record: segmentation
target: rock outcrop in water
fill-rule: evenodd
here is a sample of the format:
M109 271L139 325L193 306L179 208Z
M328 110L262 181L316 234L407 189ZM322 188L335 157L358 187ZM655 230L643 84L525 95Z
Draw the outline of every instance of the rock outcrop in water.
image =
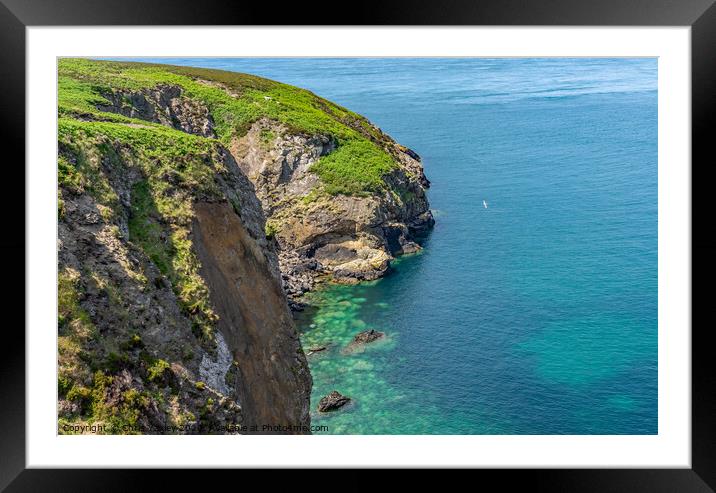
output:
M319 402L317 408L319 412L329 412L334 411L344 406L350 402L351 398L343 395L338 392L334 390L330 393L322 398Z
M385 336L385 334L381 332L377 331L373 329L368 329L370 330L363 331L357 334L353 339L352 344L366 344L372 342L381 338Z
M350 353L361 349L368 344L372 343L385 337L385 333L377 331L373 329L370 329L357 333L347 346L343 349L342 353Z

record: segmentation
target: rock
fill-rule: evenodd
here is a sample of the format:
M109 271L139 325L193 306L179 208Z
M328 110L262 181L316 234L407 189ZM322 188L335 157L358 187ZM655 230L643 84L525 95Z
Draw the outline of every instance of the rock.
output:
M229 348L221 332L217 331L215 335L217 346L217 354L213 356L207 353L203 354L199 369L199 375L200 379L211 387L216 391L224 395L230 395L231 391L226 382L226 376L232 366L233 358Z
M402 254L406 254L416 253L423 249L418 244L409 241L402 245Z
M384 333L371 329L359 333L355 336L351 344L367 344L384 337L385 335Z
M408 224L408 229L411 234L423 234L427 231L434 226L435 222L434 218L430 210L429 210L413 218Z
M216 138L213 119L205 106L194 100L183 96L181 87L161 84L152 89L146 89L137 92L116 90L105 93L104 97L111 103L109 105L101 104L97 108L103 111L118 113L130 117L163 124L185 132L212 138Z
M58 412L59 416L69 417L74 414L78 414L81 410L81 405L77 402L70 401L63 399L58 399Z
M307 305L304 303L296 301L290 298L288 298L288 303L289 307L292 312L300 312L304 311Z
M309 259L302 257L295 251L289 250L279 252L279 262L281 273L281 282L289 301L289 306L293 312L303 311L306 305L299 300L303 294L313 289L317 272L321 267L319 263L314 259Z
M380 332L373 329L368 330L357 333L351 342L341 350L341 354L349 354L358 351L362 351L366 345L380 339L385 338L385 333Z
M327 346L319 346L317 347L309 348L307 352L307 356L309 356L313 354L327 350Z
M322 398L319 402L318 407L318 412L328 412L336 410L342 407L351 401L350 397L345 396L334 390L330 393Z
M405 147L404 146L401 150L407 154L409 156L415 160L420 161L421 159L419 155L416 152L409 148Z

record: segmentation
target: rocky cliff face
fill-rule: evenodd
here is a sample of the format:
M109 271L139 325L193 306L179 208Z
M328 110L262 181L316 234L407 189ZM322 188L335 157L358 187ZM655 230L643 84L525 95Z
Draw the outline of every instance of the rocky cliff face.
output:
M269 234L278 241L285 288L290 296L296 298L313 287L317 277L328 274L334 281L348 283L375 279L385 274L394 256L421 250L416 239L434 223L425 192L429 184L423 172L419 156L414 152L396 143L376 128L371 129L383 137L378 143L394 160L396 166L383 176L386 186L377 193L347 195L326 193L319 175L312 170L315 163L336 150L338 143L329 135L309 135L293 133L282 124L265 119L253 123L247 134L231 143L231 150L239 165L253 183L268 220Z
M58 192L59 432L76 433L96 424L106 433L307 433L311 378L289 309L320 277L346 283L374 279L385 273L393 256L420 250L416 240L433 222L425 193L428 183L416 153L398 144L364 118L301 89L243 74L180 67L63 59L59 65Z
M310 421L307 403L310 398L311 381L305 357L296 334L283 290L277 276L266 274L275 270L276 262L275 255L267 256L228 203L203 203L197 204L194 228L194 238L203 277L211 288L211 301L219 315L218 328L226 336L229 347L233 348L238 365L237 394L242 404L244 423L278 425L307 425Z
M227 150L215 142L202 143L174 156L177 134L170 134L168 141L157 135L158 129L130 123L119 131L67 121L60 129L59 286L60 323L59 330L59 400L60 432L78 432L88 423L99 424L104 433L305 433L310 425L309 406L311 379L281 284L274 243L266 240L264 215L251 185ZM213 134L213 124L207 110L196 102L183 98L178 87L162 86L147 92L112 94L108 100L122 103L100 106L103 111L125 113L201 136Z

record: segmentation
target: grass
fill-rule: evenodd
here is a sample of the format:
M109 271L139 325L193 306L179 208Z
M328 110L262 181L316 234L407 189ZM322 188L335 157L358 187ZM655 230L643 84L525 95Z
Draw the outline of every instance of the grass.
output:
M59 63L59 88L58 109L60 117L81 118L116 124L111 132L133 133L137 128L127 127L127 122L149 126L143 130L162 136L168 135L165 128L160 125L126 117L120 114L99 110L98 106L110 104L104 95L112 91L131 92L167 84L181 86L185 95L206 105L213 117L218 140L227 146L234 138L243 136L257 119L266 118L282 123L295 133L332 136L339 144L338 151L322 158L313 169L326 184L325 191L331 194L360 194L373 193L385 187L383 176L396 166L394 158L381 146L389 139L361 116L303 89L247 74L197 68L150 64L96 61L83 59L61 59ZM268 134L262 136L262 143L268 143L273 137ZM145 134L138 139L142 142L150 140Z
M261 147L265 150L269 150L273 147L274 141L276 137L275 133L271 130L267 129L262 129L259 136L260 140Z
M326 192L332 195L342 194L349 195L358 195L381 191L384 187L383 176L393 168L393 159L371 142L355 140L339 146L337 150L321 159L312 165L311 170L317 173L322 179Z
M131 213L128 225L131 239L142 247L145 253L163 274L168 274L172 269L172 257L174 253L170 243L163 239L164 229L159 222L160 216L156 210L148 181L141 181L133 186L131 192L132 203L131 208Z

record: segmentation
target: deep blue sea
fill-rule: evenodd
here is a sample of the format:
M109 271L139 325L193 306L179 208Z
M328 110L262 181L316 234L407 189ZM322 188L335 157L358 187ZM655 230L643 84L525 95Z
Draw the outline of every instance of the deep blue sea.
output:
M420 154L432 185L428 196L437 221L420 254L400 258L387 278L366 285L330 287L311 296L317 308L302 314L298 321L305 347L332 342L332 350L309 358L314 381L313 409L321 396L334 389L354 398L349 408L326 416L314 415L313 423L327 425L330 433L411 434L657 434L657 59L298 59L156 59L152 61L246 72L301 86L366 116L397 140ZM365 327L387 332L388 339L359 353L342 355L339 348Z

